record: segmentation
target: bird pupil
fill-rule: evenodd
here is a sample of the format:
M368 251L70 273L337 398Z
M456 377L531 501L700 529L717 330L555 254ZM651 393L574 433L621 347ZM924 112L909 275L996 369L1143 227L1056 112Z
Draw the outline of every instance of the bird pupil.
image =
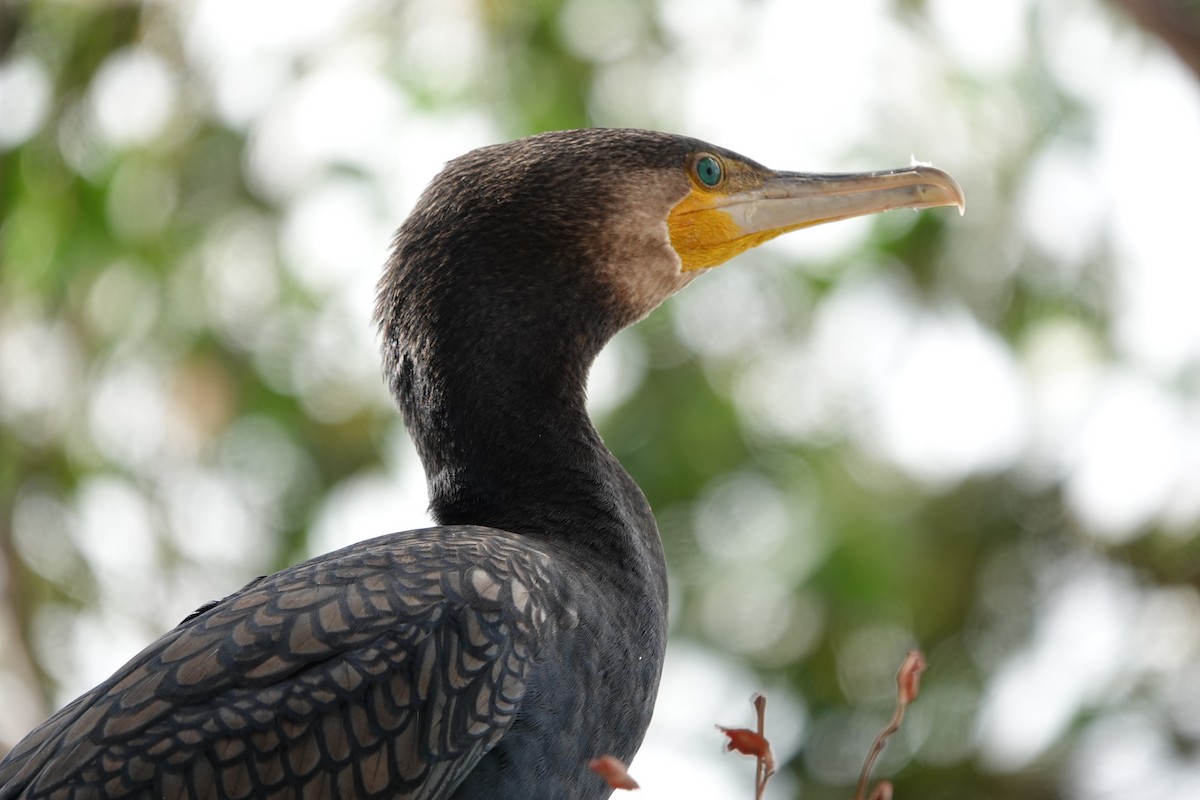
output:
M696 166L696 171L701 182L708 186L714 186L721 181L721 168L719 163L713 157L705 156L698 160Z

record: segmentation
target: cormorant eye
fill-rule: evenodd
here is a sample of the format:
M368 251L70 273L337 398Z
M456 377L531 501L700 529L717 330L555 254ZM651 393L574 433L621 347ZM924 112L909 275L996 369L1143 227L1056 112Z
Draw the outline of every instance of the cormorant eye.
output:
M714 187L721 182L723 175L721 163L714 157L706 155L699 158L695 163L695 173L700 182L707 187Z

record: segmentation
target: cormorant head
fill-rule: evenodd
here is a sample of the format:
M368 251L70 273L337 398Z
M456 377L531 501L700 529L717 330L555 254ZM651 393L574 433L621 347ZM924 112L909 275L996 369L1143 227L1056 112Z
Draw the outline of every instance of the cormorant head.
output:
M614 332L642 317L694 277L771 238L806 226L898 208L963 207L963 192L947 173L925 166L858 174L815 174L774 171L728 150L683 136L629 129L591 129L552 132L478 149L450 162L432 182L397 235L394 250L381 284L377 313L384 336L385 356L397 356L396 344L424 335L415 326L430 325L454 332L520 330L522 345L566 335L576 340L575 349L593 355Z

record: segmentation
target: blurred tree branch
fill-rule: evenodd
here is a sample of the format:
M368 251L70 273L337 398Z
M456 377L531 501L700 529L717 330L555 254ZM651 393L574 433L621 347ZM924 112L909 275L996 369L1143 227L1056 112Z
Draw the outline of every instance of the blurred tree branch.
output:
M1200 0L1110 0L1123 9L1144 29L1162 39L1200 80Z

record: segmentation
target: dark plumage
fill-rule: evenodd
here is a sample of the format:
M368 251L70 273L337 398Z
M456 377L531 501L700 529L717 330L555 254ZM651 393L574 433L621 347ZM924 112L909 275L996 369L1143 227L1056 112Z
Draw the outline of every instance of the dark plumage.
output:
M778 173L693 139L640 131L596 130L553 133L474 151L451 163L433 182L399 232L380 287L377 310L386 375L426 468L435 527L370 539L264 578L193 615L29 735L0 765L0 799L161 797L600 798L610 791L586 762L605 753L631 760L651 717L666 641L666 569L654 519L642 493L604 446L585 413L586 376L596 354L617 330L639 319L706 267L798 224L752 224L758 206L778 208L776 186L811 186L822 179ZM939 172L915 176L874 191L905 194L885 207L942 205L962 198ZM720 184L708 184L710 162L724 168ZM822 207L821 220L852 215Z

